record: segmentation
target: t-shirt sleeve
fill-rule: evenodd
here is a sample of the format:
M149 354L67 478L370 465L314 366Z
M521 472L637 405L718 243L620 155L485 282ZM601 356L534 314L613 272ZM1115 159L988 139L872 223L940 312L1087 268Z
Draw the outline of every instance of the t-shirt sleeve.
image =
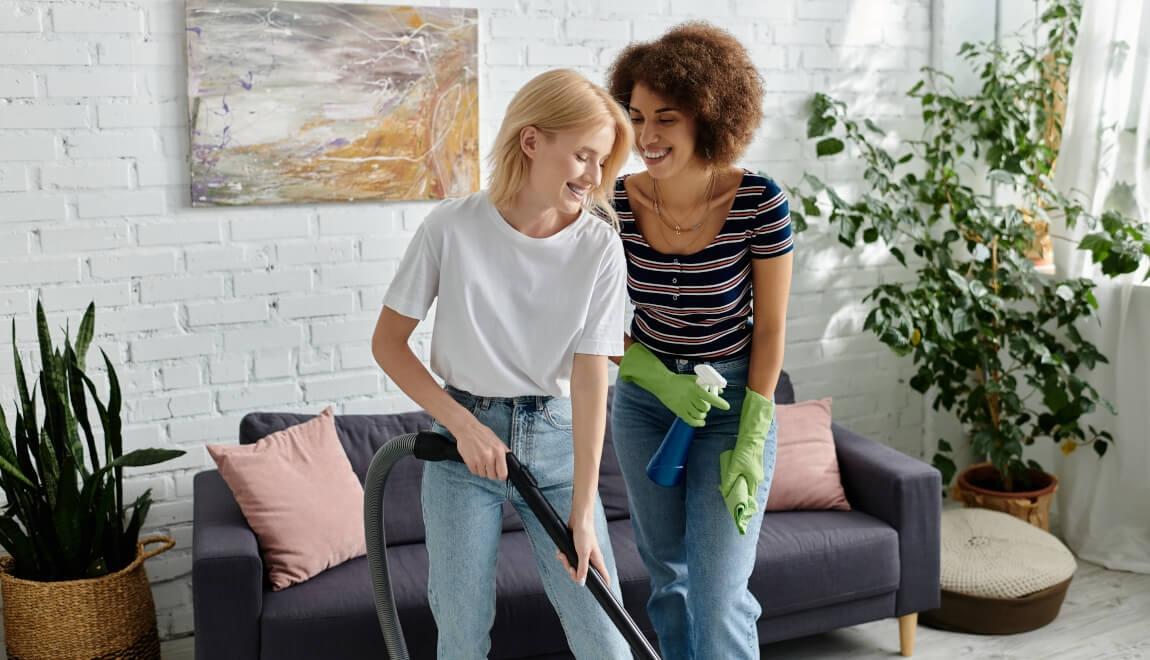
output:
M621 242L616 238L610 244L596 280L583 332L576 348L576 353L595 355L617 356L623 354L624 315L627 300L626 281L626 263Z
M760 200L751 239L751 257L759 259L778 257L794 250L789 205L786 195L773 180L767 178L763 195Z
M440 259L439 242L433 237L435 233L426 220L417 230L407 248L396 273L385 295L383 303L401 315L420 320L425 318L438 292L440 269Z

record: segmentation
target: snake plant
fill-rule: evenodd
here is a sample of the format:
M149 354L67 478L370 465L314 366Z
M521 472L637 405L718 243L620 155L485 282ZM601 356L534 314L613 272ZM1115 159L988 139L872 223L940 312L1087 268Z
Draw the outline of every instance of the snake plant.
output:
M126 507L123 498L123 468L158 464L186 453L181 450L143 448L123 454L120 386L108 356L101 350L109 385L107 403L101 401L94 383L85 372L85 357L94 335L95 307L88 305L73 344L66 332L63 348L53 346L43 307L37 303L36 315L41 373L29 387L15 339L15 320L11 330L18 400L14 406L15 424L10 432L5 408L0 404L0 484L7 502L0 515L0 544L14 558L10 573L25 580L52 581L97 577L120 570L135 559L139 533L151 504L151 490L147 490ZM101 434L97 435L90 418L90 403L94 407Z

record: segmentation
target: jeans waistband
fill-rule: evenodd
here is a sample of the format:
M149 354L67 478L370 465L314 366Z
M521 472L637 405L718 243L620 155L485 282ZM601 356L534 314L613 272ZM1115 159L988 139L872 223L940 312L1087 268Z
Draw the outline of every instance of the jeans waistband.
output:
M537 410L543 410L548 402L556 397L548 395L527 395L511 397L492 397L477 395L447 384L444 389L458 401L462 399L475 404L480 409L487 409L493 404L507 404L513 406L520 406L533 407Z
M708 364L720 372L725 372L734 370L743 369L749 366L750 354L749 349L733 355L710 359L687 357L679 357L662 354L656 354L668 369L677 373L694 373L695 366L701 364Z

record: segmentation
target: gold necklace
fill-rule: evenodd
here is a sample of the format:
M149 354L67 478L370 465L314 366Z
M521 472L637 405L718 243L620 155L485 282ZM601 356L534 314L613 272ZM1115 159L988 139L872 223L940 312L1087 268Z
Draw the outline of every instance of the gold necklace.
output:
M712 201L716 177L716 172L712 170L709 177L702 206L704 211L702 220L688 229L684 230L676 219L672 217L668 209L667 214L673 224L667 226L671 227L678 237L685 231L689 233L696 231L701 228L706 221L707 217L706 211L709 204ZM663 219L663 209L660 201L657 180L652 177L653 189L653 197L655 210L661 225L667 224ZM691 214L693 216L697 215L697 211Z
M675 245L668 235L664 223L659 222L659 233L667 244L676 250L673 254L682 255L692 254L692 250L694 247L705 234L701 232L692 237L686 245L681 247Z

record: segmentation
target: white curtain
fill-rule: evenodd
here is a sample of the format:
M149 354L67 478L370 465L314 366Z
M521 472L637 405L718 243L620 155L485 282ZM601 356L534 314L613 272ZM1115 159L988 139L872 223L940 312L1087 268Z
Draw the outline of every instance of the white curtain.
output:
M1088 229L1080 225L1072 231L1056 227L1054 232L1074 239L1055 243L1056 263L1061 276L1094 278L1098 282L1099 324L1085 324L1081 330L1111 361L1088 374L1087 380L1119 409L1117 417L1104 410L1089 416L1088 423L1112 431L1116 441L1101 460L1089 449L1064 458L1055 450L1043 464L1051 466L1062 482L1056 504L1061 535L1078 556L1113 569L1150 573L1150 286L1141 282L1142 271L1113 280L1100 275L1086 253L1073 248ZM1076 196L1094 216L1111 207L1150 222L1150 17L1150 4L1142 0L1088 0L1085 5L1071 70L1068 109L1055 180L1061 191Z

